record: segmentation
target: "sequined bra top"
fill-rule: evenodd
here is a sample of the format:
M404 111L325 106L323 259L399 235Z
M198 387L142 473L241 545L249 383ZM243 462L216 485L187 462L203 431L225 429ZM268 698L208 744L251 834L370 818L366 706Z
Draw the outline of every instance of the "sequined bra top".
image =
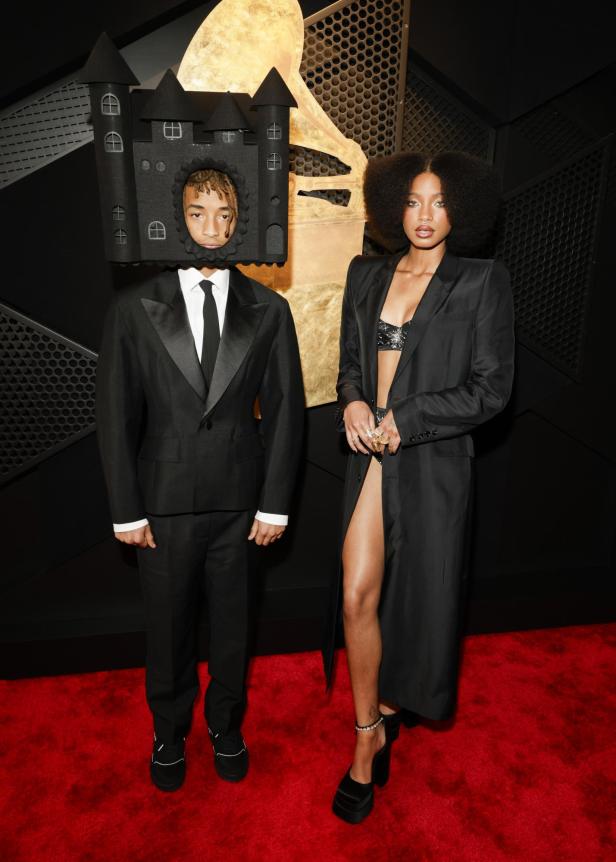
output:
M377 351L393 350L400 351L403 349L408 332L412 321L408 320L399 327L389 323L379 318L377 325Z

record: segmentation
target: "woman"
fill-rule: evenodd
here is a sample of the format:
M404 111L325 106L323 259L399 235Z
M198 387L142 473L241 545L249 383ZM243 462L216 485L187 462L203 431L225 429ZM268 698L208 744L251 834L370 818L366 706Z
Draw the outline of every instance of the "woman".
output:
M485 246L493 229L499 205L498 185L490 166L464 153L443 153L433 158L420 154L406 153L376 160L368 164L364 188L368 215L374 232L385 243L405 249L390 257L357 257L351 262L343 304L338 395L348 444L353 454L349 457L345 487L342 554L342 603L339 578L335 582L324 657L329 681L340 604L356 715L356 744L353 760L334 797L333 811L347 822L360 823L373 807L373 783L382 786L388 780L390 748L398 734L402 709L437 721L451 716L455 702L466 538L471 498L472 429L504 409L511 391L514 346L512 301L508 273L498 261L454 255Z

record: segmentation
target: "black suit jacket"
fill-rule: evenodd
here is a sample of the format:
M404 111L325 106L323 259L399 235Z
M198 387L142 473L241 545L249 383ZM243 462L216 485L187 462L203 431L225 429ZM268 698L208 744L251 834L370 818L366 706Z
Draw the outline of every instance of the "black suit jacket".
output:
M211 387L207 392L176 271L166 272L121 294L111 308L106 321L97 372L97 419L99 443L114 523L125 523L144 518L147 513L163 515L196 511L257 509L270 513L288 514L301 443L304 403L298 347L288 302L272 291L231 268L224 325ZM254 406L258 397L262 421L255 419Z

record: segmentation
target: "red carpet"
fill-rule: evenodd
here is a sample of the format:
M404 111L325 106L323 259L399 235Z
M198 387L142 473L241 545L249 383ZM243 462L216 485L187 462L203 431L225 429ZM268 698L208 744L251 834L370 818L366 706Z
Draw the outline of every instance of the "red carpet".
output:
M309 860L363 862L498 862L502 860L604 862L616 859L616 751L614 745L616 718L616 624L468 638L466 642L458 717L451 726L404 729L395 749L390 782L377 796L374 812L361 827L344 825L330 814L331 796L351 757L353 717L345 663L340 655L335 691L325 698L319 657L316 653L258 658L252 666L250 704L244 730L251 753L251 773L239 786L216 779L200 711L189 740L187 781L179 793L163 795L149 784L150 720L144 701L140 669L2 683L2 758L0 858L6 862L118 862L138 860L232 862L291 862Z

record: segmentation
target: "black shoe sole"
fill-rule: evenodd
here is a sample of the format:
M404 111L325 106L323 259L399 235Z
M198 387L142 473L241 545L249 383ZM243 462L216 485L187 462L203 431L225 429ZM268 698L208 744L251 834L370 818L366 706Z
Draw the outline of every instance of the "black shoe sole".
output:
M215 755L214 761L215 771L220 779L233 783L237 783L245 778L248 772L249 764L247 760L245 772L238 774L227 773L224 769L220 767L220 762Z
M173 792L179 790L182 786L186 777L183 775L180 781L172 784L164 784L159 782L156 778L153 770L151 768L150 773L152 782L156 788L164 792Z
M374 795L371 793L363 807L356 809L349 809L335 797L332 804L332 811L338 817L349 824L356 825L362 822L372 811L374 803Z

